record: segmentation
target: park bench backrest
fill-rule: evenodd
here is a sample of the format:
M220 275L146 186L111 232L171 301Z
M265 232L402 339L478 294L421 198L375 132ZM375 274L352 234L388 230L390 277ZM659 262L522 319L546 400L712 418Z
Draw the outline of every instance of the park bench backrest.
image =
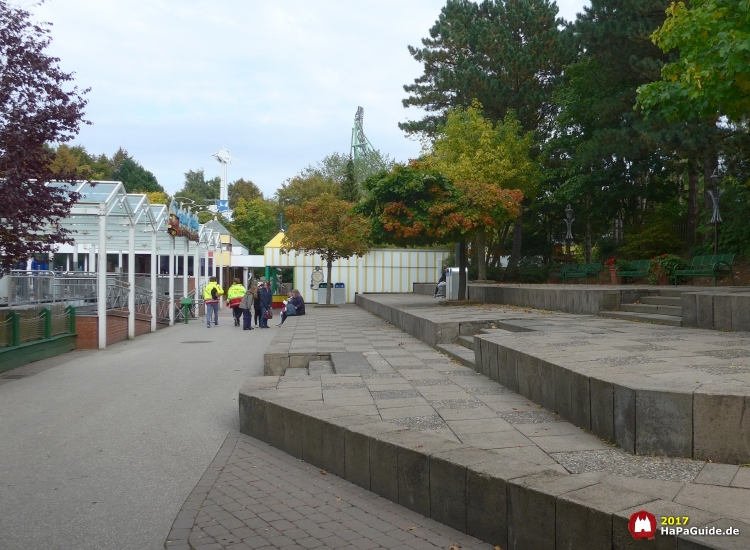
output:
M643 271L647 270L650 260L635 260L631 262L630 267L627 271Z
M712 265L718 262L723 262L731 266L733 262L735 255L736 254L722 254L724 255L720 255L714 256L714 260L712 263Z
M712 268L711 267L714 262L714 256L700 256L695 258L692 267L706 269ZM696 264L696 260L700 260L700 262Z

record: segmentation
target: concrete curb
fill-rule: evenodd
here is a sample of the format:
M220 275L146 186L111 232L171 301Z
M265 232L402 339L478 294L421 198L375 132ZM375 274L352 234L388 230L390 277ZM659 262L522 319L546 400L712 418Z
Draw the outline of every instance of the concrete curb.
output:
M540 465L508 461L493 453L400 427L376 418L354 415L342 409L321 403L290 399L281 392L269 389L270 381L254 379L244 386L239 397L241 432L256 438L426 516L495 545L511 550L568 548L599 550L606 548L636 548L626 529L629 514L640 509L691 517L691 525L698 526L722 520L714 514L662 500L649 493L623 489L608 483L606 474L565 474ZM698 542L657 534L657 548L732 548ZM750 536L750 525L732 521Z

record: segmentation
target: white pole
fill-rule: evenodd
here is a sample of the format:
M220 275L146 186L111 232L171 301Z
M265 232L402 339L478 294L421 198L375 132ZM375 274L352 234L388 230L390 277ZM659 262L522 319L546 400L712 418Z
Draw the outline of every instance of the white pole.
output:
M99 236L97 278L98 293L97 302L98 330L98 345L99 349L106 349L107 341L107 255L106 247L107 241L106 229L107 225L106 204L102 202L99 206L98 222L99 220Z
M135 229L134 220L132 220L129 229L128 268L128 284L129 288L128 301L128 339L135 339Z
M74 243L73 254L72 262L73 260L73 271L78 271L78 245L75 241Z
M184 297L188 296L189 292L188 277L188 267L189 245L189 241L188 237L185 237L185 247L183 255L183 287L182 296Z
M206 239L205 259L204 257L205 264L204 269L205 269L204 274L204 278L205 284L208 284L210 276L213 276L209 271L209 243ZM204 303L204 315L208 315L206 307Z
M200 248L199 243L196 243L195 251L193 257L193 273L195 289L195 302L200 298L199 294L200 286Z
M151 279L150 283L151 291L151 300L150 304L151 318L151 332L155 332L157 329L157 265L158 257L156 253L156 245L157 235L155 229L151 236Z
M170 235L169 273L169 325L174 326L174 290L175 256L175 237Z
M224 289L223 266L223 245L221 239L221 235L219 235L218 244L219 242L219 252L218 250L219 258L219 284L226 293L226 289ZM221 298L219 301L219 307L221 310L223 300Z
M96 271L95 248L93 244L91 244L89 249L88 260L87 271L90 273Z
M243 269L243 284L245 288L246 289L247 289L248 283L248 268L246 267L244 268Z

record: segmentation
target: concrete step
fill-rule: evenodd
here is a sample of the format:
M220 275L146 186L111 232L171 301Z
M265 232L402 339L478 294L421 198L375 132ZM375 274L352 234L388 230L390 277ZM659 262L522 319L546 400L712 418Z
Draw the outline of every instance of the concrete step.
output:
M640 299L640 302L643 304L662 305L671 306L681 306L681 297L653 296L647 296Z
M285 377L292 377L296 378L303 377L308 377L308 368L287 368L284 374Z
M457 361L463 365L472 368L476 367L474 362L475 358L474 352L458 344L438 344L437 348L441 351Z
M682 320L681 316L664 315L658 314L639 313L623 311L601 311L597 314L601 317L647 323L660 324L670 326L681 326Z
M640 303L642 304L621 304L620 310L626 312L657 314L675 316L682 316L682 310L681 306L647 304Z
M659 296L664 297L679 297L686 291L678 286L676 288L675 286L669 287L671 286L660 286L658 292Z
M458 337L457 344L458 344L470 350L474 351L474 336L469 336L463 335Z

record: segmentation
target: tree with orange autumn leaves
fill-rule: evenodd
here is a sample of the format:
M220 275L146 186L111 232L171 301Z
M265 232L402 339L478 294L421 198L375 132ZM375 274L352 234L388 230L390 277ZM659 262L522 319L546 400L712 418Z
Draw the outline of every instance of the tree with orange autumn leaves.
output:
M369 227L366 219L352 210L353 204L343 200L330 193L324 193L299 205L288 206L285 210L285 215L290 224L282 242L281 252L310 255L319 255L326 264L328 286L326 303L331 304L332 263L337 260L366 254L369 249Z
M484 232L519 216L524 193L533 191L538 178L535 163L529 158L529 140L520 134L520 127L511 117L495 125L482 117L479 105L465 109L454 109L449 112L446 124L436 138L431 152L418 161L412 161L407 165L397 165L390 173L383 173L368 180L363 184L369 198L357 207L358 212L369 216L371 221L371 236L374 241L399 245L423 245L459 243L459 296L465 295L466 239L476 235L478 239L480 266L484 266ZM481 268L480 277L486 276Z

